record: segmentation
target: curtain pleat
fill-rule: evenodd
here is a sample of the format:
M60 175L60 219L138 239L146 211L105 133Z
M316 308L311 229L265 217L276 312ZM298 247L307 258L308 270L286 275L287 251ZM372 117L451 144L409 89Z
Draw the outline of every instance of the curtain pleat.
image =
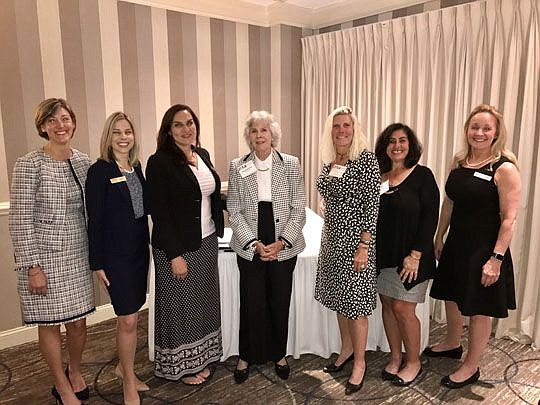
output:
M540 300L537 293L539 289L540 245L540 179L539 125L540 63L540 35L538 23L539 0L485 0L345 30L303 38L302 95L302 157L310 207L318 209L319 198L315 189L315 180L321 168L319 146L325 118L334 107L346 104L353 108L368 139L369 148L373 148L376 137L390 123L400 121L412 126L425 146L422 162L432 168L442 192L453 156L464 144L463 123L472 108L479 103L495 104L503 113L509 136L507 146L517 154L523 185L523 197L512 246L515 263L518 310L512 312L510 317L497 324L497 335L513 337L540 347ZM442 320L442 305L433 301L433 316Z

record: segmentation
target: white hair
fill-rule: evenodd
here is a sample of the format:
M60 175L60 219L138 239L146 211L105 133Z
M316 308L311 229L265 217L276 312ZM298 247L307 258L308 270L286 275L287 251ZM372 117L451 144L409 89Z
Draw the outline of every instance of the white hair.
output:
M253 151L253 147L250 141L250 130L253 124L257 121L263 121L267 125L270 130L271 134L271 145L274 149L278 144L281 138L281 129L279 124L275 120L273 115L266 111L252 111L248 117L245 123L244 133L244 137L247 144L251 151Z

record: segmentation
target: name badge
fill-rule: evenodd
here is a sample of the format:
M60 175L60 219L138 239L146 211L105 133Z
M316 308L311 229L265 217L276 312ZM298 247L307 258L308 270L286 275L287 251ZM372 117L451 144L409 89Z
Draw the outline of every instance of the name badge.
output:
M341 178L345 172L347 168L346 166L338 165L334 165L331 170L329 174L330 176L338 178Z
M382 183L381 182L380 189L380 195L384 194L385 193L389 190L389 180L387 180Z
M492 176L487 175L479 172L475 172L473 176L484 180L489 181L492 179Z
M119 177L111 178L110 181L113 185L114 184L122 182L126 182L127 181L125 176L121 176Z
M253 162L254 161L249 161L239 166L238 170L241 177L244 178L256 172L256 168Z

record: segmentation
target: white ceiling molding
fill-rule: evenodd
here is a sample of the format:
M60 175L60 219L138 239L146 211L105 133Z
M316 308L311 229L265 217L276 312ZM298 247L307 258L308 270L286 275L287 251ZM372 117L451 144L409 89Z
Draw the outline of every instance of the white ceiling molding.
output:
M314 29L324 27L394 10L425 2L426 0L289 0L282 1L278 0L144 0L122 0L134 3L200 15L262 26L270 26L278 24L284 24Z

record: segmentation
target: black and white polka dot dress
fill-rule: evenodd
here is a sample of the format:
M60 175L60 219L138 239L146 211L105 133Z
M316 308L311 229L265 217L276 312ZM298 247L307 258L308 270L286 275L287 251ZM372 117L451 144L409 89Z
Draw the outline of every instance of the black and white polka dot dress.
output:
M317 272L315 291L315 299L328 308L350 319L355 319L361 316L370 316L376 305L376 287L375 236L378 211L380 184L380 174L377 161L373 153L364 150L357 159L348 161L345 172L341 178L330 176L330 165L325 165L317 181L317 189L325 201L324 223ZM367 269L357 272L353 268L354 254L360 240L360 235L362 231L370 232L372 236L372 243L369 248Z

